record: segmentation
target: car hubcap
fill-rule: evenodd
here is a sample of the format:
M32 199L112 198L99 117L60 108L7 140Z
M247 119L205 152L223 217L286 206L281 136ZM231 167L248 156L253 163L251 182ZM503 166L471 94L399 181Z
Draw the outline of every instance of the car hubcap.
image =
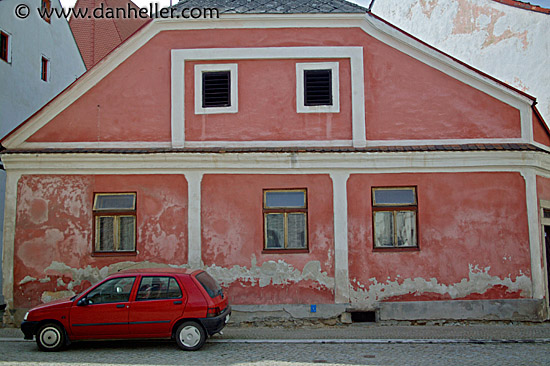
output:
M183 345L187 347L192 347L196 346L199 342L201 337L200 332L196 327L192 326L187 326L182 329L182 330L180 334L180 339Z
M56 346L59 341L60 337L59 334L56 329L52 328L47 328L42 332L41 339L43 344L47 347L52 347Z

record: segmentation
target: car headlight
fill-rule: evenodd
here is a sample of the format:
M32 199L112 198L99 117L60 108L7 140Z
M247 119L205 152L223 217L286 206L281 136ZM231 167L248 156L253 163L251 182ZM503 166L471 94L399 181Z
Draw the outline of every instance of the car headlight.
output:
M30 312L26 312L26 313L23 320L26 321L28 317L29 313Z

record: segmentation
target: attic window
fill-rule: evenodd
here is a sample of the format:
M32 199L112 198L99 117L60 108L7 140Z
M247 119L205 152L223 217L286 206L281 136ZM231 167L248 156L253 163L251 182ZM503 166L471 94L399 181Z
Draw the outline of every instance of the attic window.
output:
M322 63L296 63L296 75L297 85L296 87L297 113L339 113L339 66L338 62L324 62Z
M235 113L238 111L237 84L237 64L212 64L208 65L195 65L195 114Z
M231 90L230 83L231 75L230 71L221 71L217 72L206 72L202 73L202 82L203 86L202 103L203 108L214 107L227 107L231 105L231 98L230 100Z
M332 105L332 90L331 83L332 75L331 77L332 70L328 69L323 70L304 70L304 105L309 106Z

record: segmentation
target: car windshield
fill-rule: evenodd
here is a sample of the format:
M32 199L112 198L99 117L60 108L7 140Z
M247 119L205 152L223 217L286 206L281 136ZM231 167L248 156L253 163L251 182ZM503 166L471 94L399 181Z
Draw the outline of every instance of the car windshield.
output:
M211 298L214 298L218 296L223 294L222 288L220 286L209 274L205 272L200 272L196 277L203 287L207 292Z

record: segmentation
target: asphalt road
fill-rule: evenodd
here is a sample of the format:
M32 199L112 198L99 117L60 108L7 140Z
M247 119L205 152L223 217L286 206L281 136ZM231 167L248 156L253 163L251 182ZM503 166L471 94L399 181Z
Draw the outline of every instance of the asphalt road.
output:
M34 342L5 341L0 343L0 366L8 365L21 366L73 366L173 365L252 365L257 366L350 365L426 365L431 366L446 365L499 365L550 365L550 342L528 343L471 343L381 344L347 343L328 344L318 343L208 343L198 352L186 352L179 350L173 342L142 341L88 342L75 343L65 350L57 353L41 353Z

